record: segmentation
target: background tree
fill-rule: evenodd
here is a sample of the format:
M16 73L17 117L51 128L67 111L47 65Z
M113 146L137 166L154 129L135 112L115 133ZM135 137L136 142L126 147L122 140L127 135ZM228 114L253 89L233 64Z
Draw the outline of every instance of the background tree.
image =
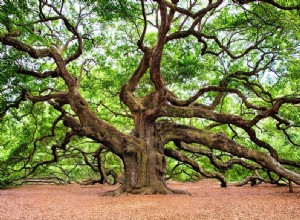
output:
M0 5L1 79L1 140L2 158L0 166L2 187L45 178L61 182L90 177L88 183L122 181L121 187L110 194L130 193L159 194L184 193L167 188L164 177L172 178L183 173L192 179L199 178L194 172L206 177L219 179L223 187L228 181L235 172L255 184L255 180L272 182L291 181L300 185L300 152L297 140L299 129L299 120L297 116L300 100L298 88L299 10L299 1L229 1L219 0L197 1L188 0L122 1L60 1L40 0L16 1L4 0ZM96 172L101 176L96 182Z

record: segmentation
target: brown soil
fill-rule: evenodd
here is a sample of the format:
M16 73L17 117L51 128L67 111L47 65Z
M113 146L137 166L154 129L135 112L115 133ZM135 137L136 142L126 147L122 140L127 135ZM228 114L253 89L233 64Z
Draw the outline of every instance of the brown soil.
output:
M231 186L227 188L221 188L217 182L210 180L203 180L197 183L181 183L169 182L171 188L189 190L193 196L185 195L166 196L160 195L146 196L136 195L113 197L107 197L101 196L101 193L116 188L108 185L80 186L76 184L63 186L47 185L42 185L26 186L16 189L0 190L0 219L7 220L26 219L49 220L53 220L57 219L62 220L68 219L77 220L103 219L108 220L147 220L145 219L165 220L169 219L174 220L225 219L260 219L264 220L271 219L283 219L285 220L300 219L300 186L294 186L294 193L288 193L288 187L281 187L266 185L237 187Z

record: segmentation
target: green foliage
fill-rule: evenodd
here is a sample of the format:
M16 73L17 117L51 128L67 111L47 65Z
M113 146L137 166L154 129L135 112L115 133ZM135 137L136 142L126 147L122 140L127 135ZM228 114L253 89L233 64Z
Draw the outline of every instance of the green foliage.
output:
M137 10L139 10L139 7L137 7L137 3L133 2L135 1L117 0L107 1L105 0L81 0L81 2L85 2L89 4L97 14L99 17L103 19L103 21L110 21L114 19L120 19L124 18L127 19L131 19L134 17L136 9Z
M231 169L226 172L226 177L229 182L238 182L242 180L248 176L254 175L252 173L252 172L245 168L241 166L234 165Z

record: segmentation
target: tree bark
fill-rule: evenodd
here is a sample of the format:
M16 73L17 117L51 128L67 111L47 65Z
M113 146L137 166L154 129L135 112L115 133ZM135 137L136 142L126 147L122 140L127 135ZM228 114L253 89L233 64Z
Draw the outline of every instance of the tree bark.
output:
M165 181L165 173L167 165L166 159L164 155L164 148L156 137L154 126L154 122L147 118L142 114L135 117L136 126L133 134L142 142L137 146L133 145L133 146L128 145L124 150L123 157L122 157L124 165L125 177L124 181L121 186L116 190L104 194L106 195L117 195L126 193L131 194L184 194L188 192L177 190L173 190L168 187Z

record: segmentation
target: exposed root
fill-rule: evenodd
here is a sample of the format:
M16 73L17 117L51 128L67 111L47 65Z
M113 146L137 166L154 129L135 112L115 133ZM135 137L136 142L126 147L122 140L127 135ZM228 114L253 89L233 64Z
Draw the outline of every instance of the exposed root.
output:
M109 196L113 197L114 196L118 196L125 193L123 192L125 191L119 189L105 192L100 195L105 196Z
M185 190L175 189L171 189L167 187L148 187L134 188L130 187L128 188L121 186L121 187L115 190L106 192L101 195L104 196L111 196L130 195L176 195L180 194L187 195L191 195L191 193Z

